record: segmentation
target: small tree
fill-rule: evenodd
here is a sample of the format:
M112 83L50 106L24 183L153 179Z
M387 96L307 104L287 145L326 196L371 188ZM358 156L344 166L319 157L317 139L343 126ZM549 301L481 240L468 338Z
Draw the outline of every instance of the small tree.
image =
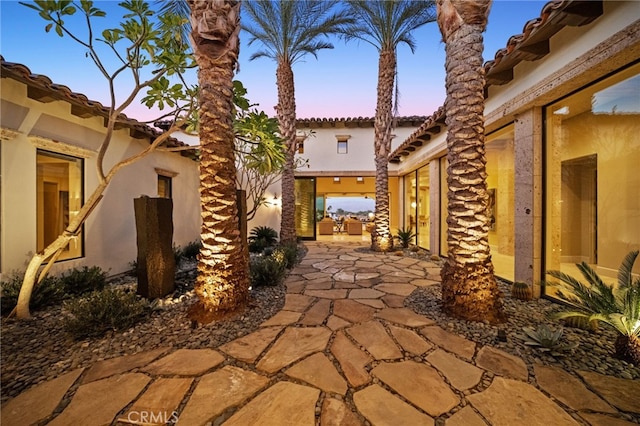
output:
M148 3L138 0L126 0L118 4L126 12L118 27L103 30L99 38L94 31L94 19L106 16L105 12L95 7L92 1L82 0L78 2L60 1L36 1L32 4L20 3L38 12L47 23L45 31L54 30L59 37L67 36L82 46L88 57L107 81L107 88L110 98L105 135L99 147L96 163L98 184L76 215L71 218L68 226L53 242L32 257L27 267L16 307L17 318L26 318L30 317L29 304L34 286L41 282L71 239L79 233L83 224L102 198L105 190L117 172L161 147L169 140L171 134L189 121L194 119L196 88L187 84L183 77L184 72L194 64L187 44L181 34L183 19L171 13L158 14L151 10ZM171 117L173 121L170 128L141 151L118 162L106 171L104 161L117 125L125 118L121 113L146 91L143 101L147 107L158 107L161 111L167 106L170 110L154 120ZM86 25L86 34L82 36L70 31L66 19L80 14ZM125 77L127 73L134 86L124 97L117 97L115 86L116 79ZM97 46L106 46L115 58L117 65L115 71L108 71L109 67L98 52ZM172 83L168 76L178 81ZM45 262L49 263L41 269Z

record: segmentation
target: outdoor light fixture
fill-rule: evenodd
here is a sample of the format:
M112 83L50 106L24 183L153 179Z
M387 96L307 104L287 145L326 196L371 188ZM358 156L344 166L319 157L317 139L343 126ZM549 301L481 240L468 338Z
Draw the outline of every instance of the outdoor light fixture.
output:
M364 178L362 176L358 176L357 178L356 176L356 181L359 183L364 183Z
M340 177L334 177L333 179L334 183L340 183Z

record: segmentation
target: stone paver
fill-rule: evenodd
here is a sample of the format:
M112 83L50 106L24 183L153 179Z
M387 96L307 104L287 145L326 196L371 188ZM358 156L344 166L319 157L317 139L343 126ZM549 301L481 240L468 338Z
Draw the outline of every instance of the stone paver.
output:
M288 311L282 310L268 320L262 323L260 327L283 326L292 324L298 321L298 320L302 315L302 313L293 311Z
M372 307L363 305L353 300L336 300L334 303L333 314L353 323L365 322L373 319L376 309Z
M372 385L354 394L353 399L356 406L363 415L372 425L422 425L426 426L435 425L432 418L420 412L416 409L384 389L378 385Z
M359 349L345 336L343 332L337 332L331 348L332 353L340 363L341 368L350 384L354 387L358 387L365 384L369 383L371 379L365 367L374 360L369 355Z
M585 371L577 372L589 386L593 390L612 405L621 410L634 413L640 413L640 380L631 380L605 376L597 373Z
M587 389L585 385L576 377L558 368L539 365L534 365L534 371L538 385L545 391L576 411L589 410L606 413L615 413L616 410L595 394ZM640 395L637 396L640 400Z
M372 370L372 374L377 377L413 404L435 417L447 412L459 404L460 400L432 367L412 361L406 361L398 363L382 363Z
M387 326L391 333L400 346L406 351L414 355L421 355L432 349L433 345L427 342L416 333L410 330L392 325Z
M210 349L180 349L172 353L163 357L142 369L144 371L152 374L163 375L181 375L194 376L203 374L220 364L224 361L224 357L218 352Z
M9 425L28 425L33 424L51 415L63 398L67 391L76 381L84 369L77 369L65 374L50 381L31 388L6 403L2 406L1 415L2 423Z
M483 372L482 370L469 363L459 359L453 355L443 350L439 349L430 354L426 359L431 364L446 377L450 384L457 389L463 391L476 386L481 380Z
M468 360L471 360L475 352L475 343L462 337L456 335L448 332L437 326L428 326L420 329L420 333L432 342L448 351Z
M118 418L118 421L126 423L138 424L142 419L148 419L148 424L154 424L163 425L167 423L169 419L173 418L177 421L177 414L176 410L190 387L193 380L192 378L159 378L149 386L142 396L137 399L133 406L128 409L126 413Z
M510 378L526 381L528 377L528 373L526 365L521 358L510 354L490 346L484 346L479 350L476 361L476 365L484 369L491 371L495 374Z
M169 348L160 348L153 350L139 353L110 359L95 363L87 372L83 378L83 383L87 383L117 374L126 372L146 365L169 351Z
M466 406L457 412L452 416L445 421L445 426L486 426L487 424L482 418L482 417L475 412L470 406Z
M538 425L542 426L555 425L579 425L573 418L534 387L521 381L496 377L488 388L482 392L466 396L472 405L493 425Z
M389 308L381 311L376 314L376 317L392 322L410 327L417 327L434 324L434 321L416 313L409 309L405 308Z
M261 370L271 373L275 372L288 365L313 353L322 351L326 346L331 334L330 330L324 327L305 327L303 328L287 328L284 333L258 363L256 367Z
M640 420L640 380L624 380L589 372L571 374L560 368L535 365L530 379L523 359L489 346L476 347L476 343L438 327L435 322L404 307L405 298L419 287L439 284L440 268L434 263L423 259L359 250L365 243L342 242L338 243L307 243L308 254L286 279L285 307L249 334L217 347L199 349L163 348L106 360L37 385L2 406L2 425L47 424L160 424L211 425L293 425L297 426L422 425L468 426L497 425L556 425L625 426Z
M347 406L343 401L332 398L325 398L322 406L320 426L361 426L363 424L358 418Z
M380 284L375 286L374 288L388 294L392 294L402 296L407 296L411 294L416 288L416 286L409 284L403 284L399 283L397 284L386 283Z
M243 403L269 383L269 379L256 373L231 366L227 366L215 372L203 376L191 396L186 406L179 416L179 423L186 425L197 425L204 424L218 416L229 408Z
M48 424L52 426L85 425L91 425L110 424L119 412L135 399L151 380L147 375L140 373L126 373L117 376L92 382L79 387L70 403L61 414Z
M331 301L327 299L320 299L305 313L303 317L299 322L299 324L311 326L314 325L322 325L329 315L331 306Z
M315 422L315 407L320 394L320 390L288 382L279 382L263 392L239 410L226 422L224 426L271 425L288 425L313 426Z
M387 333L382 324L376 321L372 321L348 328L345 331L369 352L376 360L397 359L402 357L402 353L394 342Z
M220 347L220 350L237 359L247 362L254 362L266 348L276 337L282 329L282 327L267 327L245 336L225 344Z
M291 377L304 381L324 391L339 394L345 396L347 389L347 383L338 372L328 358L324 354L316 353L302 361L285 371L285 373Z

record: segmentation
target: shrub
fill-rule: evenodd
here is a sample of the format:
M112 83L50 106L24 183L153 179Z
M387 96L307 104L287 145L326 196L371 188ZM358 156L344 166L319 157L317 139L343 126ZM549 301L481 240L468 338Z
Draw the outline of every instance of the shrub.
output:
M287 273L286 266L283 255L271 255L269 256L260 256L252 258L250 262L250 275L251 285L256 287L261 286L276 286L282 283Z
M557 291L558 297L571 305L572 309L558 313L555 317L560 319L580 317L589 322L600 321L614 328L618 333L615 345L616 355L624 359L628 359L636 365L640 365L640 277L633 278L632 270L639 251L631 251L623 260L618 272L618 283L616 287L605 284L593 269L585 262L576 265L586 280L587 285L569 275L558 271L547 271L549 275L560 280L559 285L570 292Z
M267 247L275 245L277 241L278 235L276 231L272 228L265 226L259 226L252 229L248 238L249 242L249 251L255 253L259 253L263 251Z
M48 306L60 303L65 297L65 289L59 278L52 276L47 276L41 283L34 288L30 302L30 308L34 310L38 310ZM10 313L16 305L23 280L23 274L15 274L6 281L0 282L1 290L1 299L0 303L2 316Z
M174 258L175 266L178 267L184 255L183 251L181 247L174 244L172 248Z
M187 244L182 251L183 258L184 257L188 259L196 259L200 252L201 246L201 245L200 241L194 241Z
M562 327L555 331L551 330L546 324L540 324L536 330L530 327L524 327L523 329L527 336L520 336L523 338L526 345L533 346L544 352L549 352L551 355L558 356L562 351L571 350L578 346L577 344L569 345L561 343L561 340L563 333Z
M70 300L65 303L65 308L69 315L64 318L64 328L76 338L102 336L107 330L123 330L131 327L145 317L149 311L149 304L144 299L137 297L135 293L122 291L109 286L101 290L92 292L84 297Z
M297 244L293 243L285 243L277 245L279 246L274 250L274 254L278 252L278 256L282 256L284 262L287 269L292 269L298 262L298 248Z
M106 283L107 273L97 266L89 267L86 266L80 269L75 268L62 274L60 278L65 292L69 295L80 295L92 291L104 289Z
M412 226L407 229L403 228L398 229L395 237L399 242L403 248L409 248L409 245L413 242L416 235L413 231Z

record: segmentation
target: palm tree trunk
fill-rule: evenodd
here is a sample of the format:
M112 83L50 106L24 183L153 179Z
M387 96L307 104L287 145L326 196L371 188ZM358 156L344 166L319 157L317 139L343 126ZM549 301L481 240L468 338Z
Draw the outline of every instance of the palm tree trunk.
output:
M396 68L396 55L394 50L383 49L380 53L377 93L377 101L374 132L374 143L376 174L375 189L376 193L375 216L375 231L372 237L372 251L387 251L393 249L393 239L390 228L388 169L388 159L391 149L391 132L393 116L392 111L392 102Z
M502 298L495 279L488 241L489 219L487 214L488 202L486 164L484 141L484 91L485 79L482 65L483 35L490 2L484 1L460 2L440 0L438 4L438 20L446 45L446 83L447 97L445 102L447 133L447 157L449 164L447 172L448 194L448 257L442 271L442 297L444 310L456 317L476 321L488 320L493 323L503 321Z
M200 302L191 309L192 318L200 322L208 322L219 316L238 310L246 303L248 297L249 281L248 251L242 242L239 227L236 200L234 142L232 93L234 72L239 54L240 3L236 1L213 2L190 0L192 27L192 37L199 70L200 102L200 141L201 145L200 186L202 226L201 233L202 247L200 252L195 290Z
M280 131L285 143L285 162L282 174L282 213L281 222L280 241L284 243L296 243L295 216L295 191L294 160L296 145L296 113L294 83L294 75L290 63L283 60L279 60L276 74L278 93L278 100L277 115Z

